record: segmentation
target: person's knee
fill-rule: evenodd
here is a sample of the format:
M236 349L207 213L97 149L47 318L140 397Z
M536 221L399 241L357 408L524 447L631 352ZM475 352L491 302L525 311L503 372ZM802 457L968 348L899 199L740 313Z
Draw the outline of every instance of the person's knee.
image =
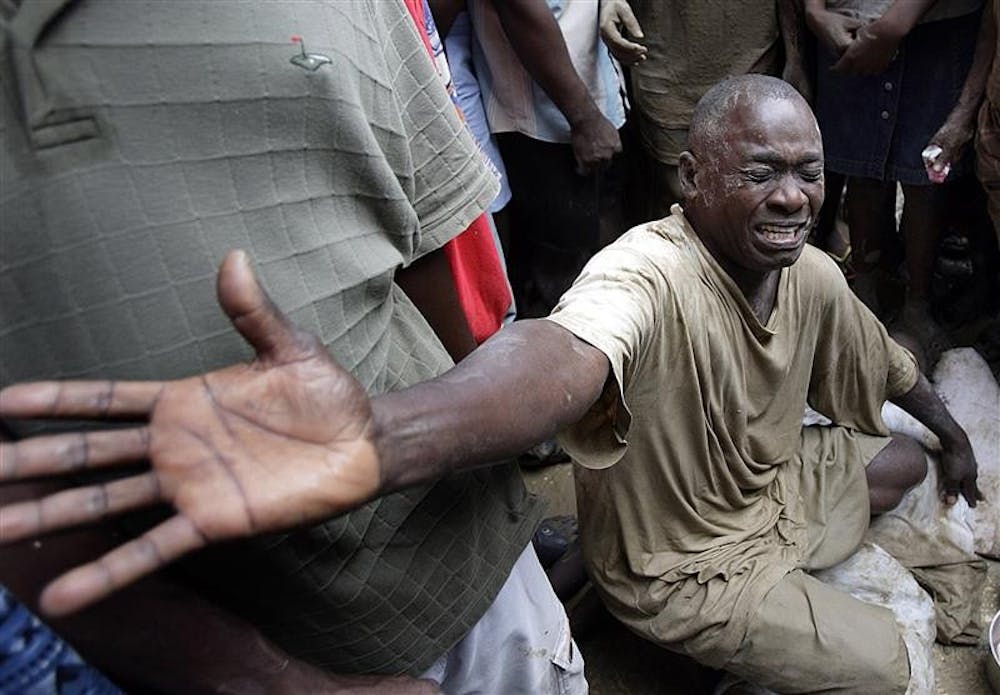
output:
M907 491L923 481L927 473L927 463L923 445L913 438L899 434L893 434L893 444L899 447L899 454L901 462L900 471L900 483Z
M895 656L892 660L877 662L863 658L859 660L859 682L866 692L885 694L905 693L909 685L910 677L910 666L907 649L901 636L898 640L898 648Z
M907 436L894 433L890 444L870 464L867 471L872 513L880 513L890 510L899 504L906 492L922 482L927 474L927 464L923 446L917 441Z

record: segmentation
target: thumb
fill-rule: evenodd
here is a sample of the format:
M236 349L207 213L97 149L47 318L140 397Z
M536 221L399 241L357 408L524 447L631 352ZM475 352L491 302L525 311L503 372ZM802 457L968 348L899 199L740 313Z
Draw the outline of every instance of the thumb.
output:
M632 36L638 38L643 38L644 34L631 8L627 3L623 3L619 9L619 16L623 25Z
M301 358L303 350L297 329L284 313L280 311L261 286L246 253L240 249L227 254L220 267L217 278L217 297L222 308L240 334L254 349L259 359L285 362Z

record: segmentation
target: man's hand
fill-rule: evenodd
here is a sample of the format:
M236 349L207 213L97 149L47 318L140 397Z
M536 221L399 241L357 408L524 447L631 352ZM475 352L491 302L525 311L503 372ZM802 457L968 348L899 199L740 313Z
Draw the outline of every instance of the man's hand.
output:
M938 437L941 447L940 462L944 501L950 505L956 502L959 494L965 497L971 507L975 507L977 502L984 499L977 486L977 463L966 433L950 414L924 375L918 373L916 384L907 393L891 398L892 402L914 417Z
M604 0L601 4L599 23L602 38L613 56L622 63L626 65L634 65L646 59L647 48L643 45L625 38L622 32L622 28L635 38L643 38L644 34L630 6L626 0Z
M820 42L836 55L841 56L855 39L855 33L863 24L860 20L829 10L817 8L809 8L806 13L806 23Z
M615 155L623 150L617 129L595 108L593 114L584 119L571 123L571 143L577 167L577 173L582 176L607 167Z
M962 437L957 437L952 441L941 440L942 448L940 458L942 484L943 488L942 494L946 504L951 505L957 503L959 494L965 498L970 507L975 507L978 501L985 500L977 485L977 463L971 446L963 431Z
M931 162L925 161L929 177L933 180L937 178L946 178L948 167L959 161L967 145L974 137L974 127L972 123L949 118L945 123L930 140L928 147L937 146L941 150Z
M831 69L836 72L851 73L865 75L878 74L886 70L897 54L903 35L893 31L878 21L860 27L855 33L855 38Z
M286 529L325 519L355 507L374 497L380 486L380 463L373 441L370 402L359 384L332 360L316 337L296 329L265 295L242 252L234 252L222 263L218 280L218 300L233 323L258 354L253 362L174 382L43 382L13 386L0 392L0 412L4 417L149 420L146 424L123 429L42 436L0 445L0 483L148 460L151 468L108 483L71 489L36 500L0 508L0 544L79 524L96 521L129 510L164 503L174 506L175 515L138 538L124 543L98 560L72 570L47 587L39 602L46 613L58 615L75 611L209 543Z

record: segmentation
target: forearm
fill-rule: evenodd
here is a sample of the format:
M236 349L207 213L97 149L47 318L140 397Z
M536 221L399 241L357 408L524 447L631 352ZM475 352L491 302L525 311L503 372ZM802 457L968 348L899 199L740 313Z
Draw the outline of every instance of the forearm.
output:
M376 445L381 461L383 493L446 475L450 472L515 455L581 418L601 394L609 369L605 355L553 323L543 320L517 322L493 337L447 374L409 389L380 396L373 400Z
M918 420L938 437L942 445L946 447L956 443L966 445L968 440L964 431L951 415L944 404L934 391L926 377L920 374L916 383L906 394L890 400Z
M964 131L970 139L974 131L974 123L985 89L988 77L996 52L996 26L993 16L993 3L986 3L981 21L973 62L957 102L946 121L945 126Z
M544 0L492 0L505 33L520 61L533 80L539 85L573 127L590 119L603 117L573 65L558 23Z
M885 11L881 17L870 24L865 30L874 32L878 35L885 35L895 41L900 41L915 27L930 8L935 4L936 0L897 0Z
M803 11L806 24L812 30L817 33L816 24L827 10L826 7L826 0L803 0ZM781 10L779 5L779 12Z
M450 264L443 247L427 254L396 274L395 280L425 318L454 361L459 362L476 348L476 342L461 303Z
M447 36L456 17L465 10L465 0L428 0L428 4L431 10L435 25L442 40Z
M805 25L802 0L778 0L777 5L778 20L786 57L786 62L796 64L800 66L804 66L805 53L803 48Z

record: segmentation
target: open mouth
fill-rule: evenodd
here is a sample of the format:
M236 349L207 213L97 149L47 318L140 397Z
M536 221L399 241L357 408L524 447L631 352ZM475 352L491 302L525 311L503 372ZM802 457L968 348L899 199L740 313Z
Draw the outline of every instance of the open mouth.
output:
M797 224L763 224L756 227L757 236L769 246L781 248L795 247L801 243L809 228L809 220L805 222Z

